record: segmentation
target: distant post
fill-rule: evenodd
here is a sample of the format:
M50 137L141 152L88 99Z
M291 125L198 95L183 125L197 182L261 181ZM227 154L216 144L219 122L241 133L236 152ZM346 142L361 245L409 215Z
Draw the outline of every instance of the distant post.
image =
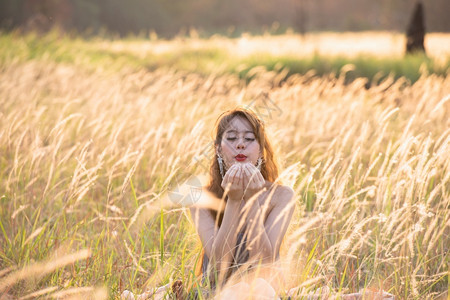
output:
M424 14L424 10L422 2L418 1L415 6L414 11L406 32L407 37L406 52L407 54L417 52L421 52L425 53L424 40L425 35Z

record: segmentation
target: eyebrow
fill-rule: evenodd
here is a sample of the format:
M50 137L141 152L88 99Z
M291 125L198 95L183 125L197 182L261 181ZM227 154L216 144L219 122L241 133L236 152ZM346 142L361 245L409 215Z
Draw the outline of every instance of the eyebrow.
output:
M227 130L226 133L235 133L239 131L236 130ZM250 133L254 134L254 132L252 131L245 131L245 133Z

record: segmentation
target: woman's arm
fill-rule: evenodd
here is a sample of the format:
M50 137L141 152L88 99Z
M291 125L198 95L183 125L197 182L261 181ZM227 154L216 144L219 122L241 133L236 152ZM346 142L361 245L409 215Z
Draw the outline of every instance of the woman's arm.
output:
M214 238L211 249L211 261L220 275L225 275L232 262L237 239L237 234L239 231L239 226L240 202L229 199L226 205L223 218L222 223Z
M215 220L210 212L206 209L194 207L190 208L192 218L193 218L198 233L202 242L203 247L213 269L218 271L219 276L219 280L225 275L233 259L233 255L237 238L237 234L239 230L239 220L240 206L242 202L232 200L228 200L225 208L221 226L217 229L215 225L216 220Z
M269 214L264 224L265 229L272 246L272 255L275 260L278 255L280 250L281 244L285 235L295 209L295 202L294 193L293 189L287 186L281 186L279 189L279 193L276 197L275 205Z
M219 272L219 281L225 274L232 262L239 227L241 207L243 203L242 174L240 165L232 165L226 173L222 182L222 186L225 190L225 193L228 197L225 207L222 222L219 228L216 227L216 221L208 211L196 208L191 208L191 212L199 234L202 241L203 246L212 266Z
M257 195L248 200L244 208L244 212L243 214L247 225L246 229L247 239L247 247L250 256L249 260L253 260L255 259L259 261L261 259L265 262L271 257L272 249L272 245L270 241L264 226L265 218L268 207L267 205L261 206L259 199L258 198L262 195Z
M261 173L256 167L251 164L245 164L243 169L246 175L244 180L246 205L244 209L247 211L246 216L248 242L248 247L250 254L250 259L258 261L262 259L263 262L271 262L277 258L282 239L283 239L293 213L294 207L293 191L290 187L277 185L275 188L270 190L269 195L259 194L264 191L265 180ZM272 208L269 209L269 203Z
M266 219L265 218L268 205L261 205L256 196L248 205L250 206L246 215L246 222L250 225L248 229L248 245L250 256L250 260L262 260L261 263L272 262L277 258L282 240L285 234L291 219L294 209L294 192L290 187L284 186L279 186L274 191L269 194L269 198L265 200L265 203L269 203L271 196L273 205Z

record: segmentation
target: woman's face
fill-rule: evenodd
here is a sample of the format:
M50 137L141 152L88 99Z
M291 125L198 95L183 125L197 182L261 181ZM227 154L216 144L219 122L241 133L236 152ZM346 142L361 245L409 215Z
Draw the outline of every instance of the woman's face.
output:
M224 160L226 169L228 169L235 163L251 163L255 166L260 155L260 146L253 131L251 124L248 120L239 116L235 116L230 122L223 135L219 150L219 152Z

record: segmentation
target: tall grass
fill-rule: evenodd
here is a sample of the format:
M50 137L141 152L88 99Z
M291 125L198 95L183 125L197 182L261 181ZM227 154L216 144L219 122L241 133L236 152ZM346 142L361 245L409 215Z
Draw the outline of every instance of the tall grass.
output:
M58 62L45 55L35 59L8 59L2 61L0 75L0 291L4 296L30 298L34 296L116 298L124 288L139 292L149 286L162 285L177 277L186 280L191 277L199 256L199 241L185 208L169 205L166 194L174 178L186 172L205 174L203 167L213 155L207 151L212 127L219 113L239 105L249 105L260 113L271 134L284 166L289 169L284 175L285 182L293 186L297 203L296 211L283 247L283 256L292 266L289 287L301 286L304 294L327 285L332 293L357 291L362 288L381 288L394 294L400 299L444 299L448 296L450 159L450 77L424 74L413 84L403 79L395 81L391 76L375 87L365 90L366 80L361 78L345 85L345 76L292 75L288 79L281 73L256 67L249 70L252 80L247 83L234 74L211 73L203 75L167 68L150 71L115 65L116 71L99 67L90 68L66 62ZM268 92L271 100L261 97L261 92ZM194 161L203 152L208 154L198 162Z

